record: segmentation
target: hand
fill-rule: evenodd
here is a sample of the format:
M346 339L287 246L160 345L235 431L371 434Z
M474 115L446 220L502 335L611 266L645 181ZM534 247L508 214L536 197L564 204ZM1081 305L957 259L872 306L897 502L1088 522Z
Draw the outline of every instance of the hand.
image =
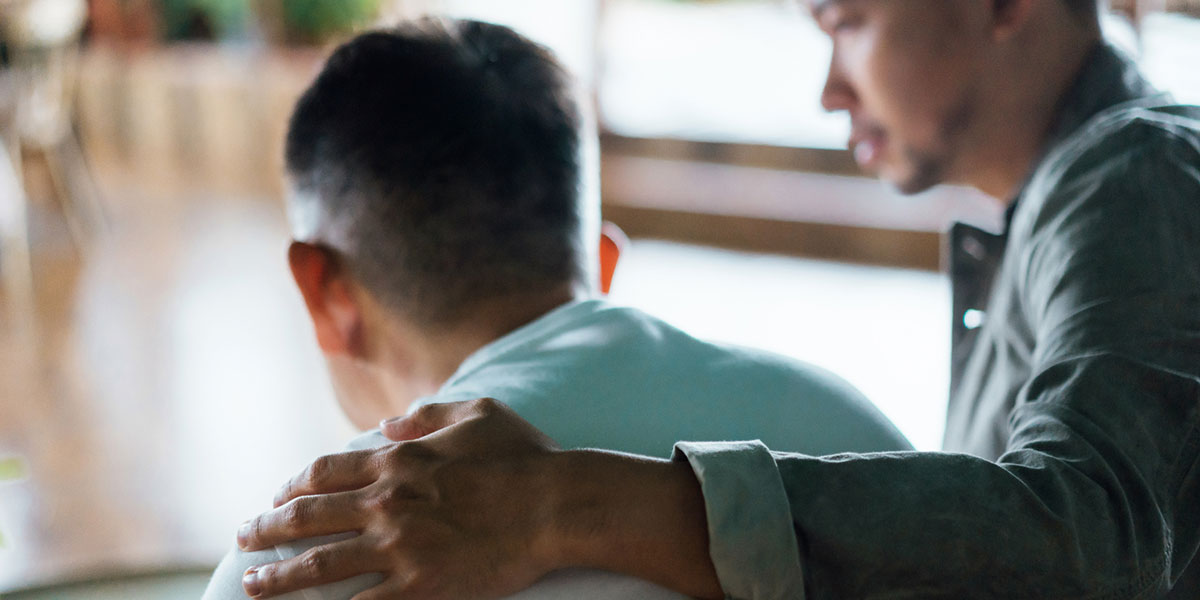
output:
M358 537L313 548L297 557L248 570L244 585L249 596L265 598L370 572L384 573L384 582L355 596L354 600L473 598L494 598L522 590L550 571L567 567L589 567L637 576L696 597L719 598L723 595L708 553L708 536L703 497L691 467L682 463L593 450L560 451L554 442L496 400L484 399L471 402L424 406L411 416L385 424L384 431L392 440L409 440L381 448L322 457L284 487L275 502L277 508L243 525L238 540L243 550L256 550L292 540L350 531L360 532Z
M385 427L392 438L410 440L380 448L321 457L283 487L275 501L276 508L244 524L238 535L239 547L250 552L287 541L349 531L360 532L358 537L313 548L294 558L248 570L243 582L248 595L265 598L370 572L382 572L386 578L378 586L355 596L355 600L390 598L422 599L498 597L520 591L556 567L557 553L548 547L549 510L540 509L538 501L551 498L541 466L555 454L555 443L498 401L486 399L465 403L429 405Z

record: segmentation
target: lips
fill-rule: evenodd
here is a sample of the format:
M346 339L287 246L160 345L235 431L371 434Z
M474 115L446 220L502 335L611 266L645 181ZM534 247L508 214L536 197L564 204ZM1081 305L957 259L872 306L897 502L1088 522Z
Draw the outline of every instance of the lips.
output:
M868 169L873 168L881 159L886 140L886 136L881 128L874 126L862 126L854 123L848 145L853 153L855 160L861 168Z
M853 144L853 154L856 162L862 167L866 168L871 166L876 162L879 155L880 145L875 139L862 139Z

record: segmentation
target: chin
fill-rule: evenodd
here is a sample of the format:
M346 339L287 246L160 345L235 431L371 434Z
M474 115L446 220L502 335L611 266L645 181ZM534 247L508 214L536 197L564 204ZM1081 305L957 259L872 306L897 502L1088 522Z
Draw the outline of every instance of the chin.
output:
M918 180L907 180L903 181L892 181L893 186L896 191L902 195L907 196L917 195L930 189L938 184L938 182L926 182Z
M908 196L921 193L943 183L943 169L938 165L930 163L921 163L907 169L898 174L895 170L883 169L880 174L881 179L891 184L900 194Z

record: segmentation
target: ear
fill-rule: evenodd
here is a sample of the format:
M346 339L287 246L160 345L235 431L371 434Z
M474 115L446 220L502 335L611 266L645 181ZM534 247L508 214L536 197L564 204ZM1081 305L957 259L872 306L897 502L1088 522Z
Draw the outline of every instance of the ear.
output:
M1008 41L1015 37L1027 24L1031 14L1034 0L992 0L992 36L995 41L1000 42Z
M319 346L324 353L332 355L347 355L351 357L361 357L364 352L363 335L363 314L352 292L352 285L333 252L322 246L293 240L288 250L288 261L293 277L302 296L313 324Z
M601 225L599 258L600 292L607 295L611 287L612 280L622 251L628 244L628 238L620 228L613 223L606 221Z

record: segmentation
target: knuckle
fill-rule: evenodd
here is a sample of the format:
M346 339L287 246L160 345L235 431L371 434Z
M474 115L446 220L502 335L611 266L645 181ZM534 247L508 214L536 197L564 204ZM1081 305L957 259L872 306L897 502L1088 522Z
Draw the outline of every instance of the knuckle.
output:
M300 573L305 577L311 579L321 579L329 573L330 569L331 558L328 553L318 548L314 548L307 551L301 556L298 565Z
M381 492L378 497L378 501L382 507L391 510L397 508L401 503L403 494L398 488L389 486L382 491Z
M434 418L441 407L434 404L425 404L420 407L408 417L410 421L423 427L434 420Z
M404 459L404 455L408 452L411 442L398 442L382 448L378 451L381 458L381 462L385 467Z
M404 540L404 536L398 531L391 531L378 537L374 543L374 547L377 552L384 554L396 554L405 547Z
M372 511L376 512L391 513L395 511L401 506L403 493L395 487L388 486L367 497L367 508Z
M289 531L294 533L300 530L305 524L309 511L309 500L303 497L294 500L290 502L283 508L281 516L282 525Z
M295 497L298 486L297 482L294 480L290 480L283 485L277 492L274 499L275 506L279 506L286 502L289 499Z
M323 482L328 481L334 470L333 459L328 455L324 455L313 461L309 466L305 477L308 483L313 486L318 486Z
M487 415L495 414L501 410L504 405L494 398L488 397L484 397L474 401L474 408L481 413Z
M406 464L427 459L431 457L433 453L424 443L417 441L408 441L394 444L387 452L387 462L389 469L396 470L404 469Z
M401 464L406 460L405 458L407 442L399 442L380 449L376 455L375 461L378 466L378 472L383 473L395 470Z
M260 544L263 537L264 520L262 516L258 516L251 520L240 533L244 538L245 543L250 546L256 547Z

